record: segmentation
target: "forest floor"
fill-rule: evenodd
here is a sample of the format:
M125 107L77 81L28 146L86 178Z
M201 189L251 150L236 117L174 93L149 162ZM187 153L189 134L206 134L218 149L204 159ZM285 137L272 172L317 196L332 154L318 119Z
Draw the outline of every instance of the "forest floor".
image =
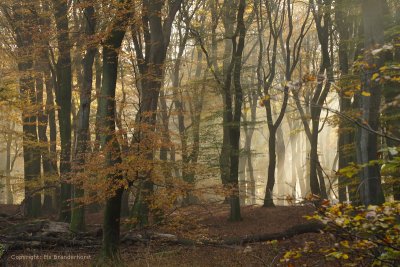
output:
M214 205L196 205L177 210L168 216L168 223L153 226L144 230L128 230L127 224L122 224L121 233L122 240L121 251L122 259L126 266L271 266L335 266L332 262L328 262L317 253L313 256L301 257L293 262L281 261L285 253L291 249L300 249L313 242L313 244L328 246L333 245L327 235L319 233L308 233L296 235L290 238L285 238L275 241L265 241L249 242L248 238L277 233L281 233L294 226L309 223L303 216L310 215L314 212L314 208L310 206L280 206L273 208L265 208L258 206L249 206L241 208L243 220L239 222L228 222L229 205L220 204ZM59 245L49 248L23 249L8 251L5 263L9 266L89 266L96 257L99 251L99 246L64 247ZM100 214L87 214L88 230L96 233L100 228L102 219ZM0 214L14 214L18 209L14 206L0 205ZM162 238L150 238L143 242L138 242L136 237L155 236L157 235ZM67 255L77 255L80 259L69 259ZM96 237L99 245L101 240L101 234L98 233ZM0 230L6 226L0 222ZM25 256L32 256L37 257L33 259ZM54 259L60 255L59 259Z

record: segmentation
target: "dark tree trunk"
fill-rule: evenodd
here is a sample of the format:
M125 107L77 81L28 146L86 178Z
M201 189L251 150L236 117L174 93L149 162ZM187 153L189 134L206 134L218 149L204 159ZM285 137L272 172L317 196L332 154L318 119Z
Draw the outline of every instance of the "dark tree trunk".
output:
M144 56L141 44L136 34L139 34L136 27L133 28L134 32L134 40L138 66L141 75L140 92L140 106L136 118L136 122L140 125L135 129L134 138L134 143L138 146L151 136L148 135L155 131L156 118L156 114L158 103L159 93L162 86L165 59L170 40L172 25L175 16L181 5L181 0L169 2L168 13L163 21L161 15L164 3L161 1L153 0L155 1L143 1L143 14L142 14L146 55ZM140 226L148 224L148 218L150 210L150 204L153 191L153 183L151 180L151 170L138 174L140 180L140 197L136 203L135 211L132 216L136 217ZM152 147L146 147L145 151L136 151L140 156L144 157L148 160L152 160L154 156ZM142 125L146 126L144 131Z
M232 39L233 48L231 66L233 65L233 76L234 96L234 100L232 104L232 97L229 92L230 88L230 79L226 79L225 89L226 101L231 101L226 108L229 113L230 120L228 120L229 125L227 125L229 132L230 156L229 184L232 190L229 197L230 207L230 215L229 219L232 221L239 221L243 219L241 217L238 178L240 145L241 114L243 98L243 94L241 82L242 58L245 42L246 30L244 20L244 13L246 6L246 0L240 0L238 5L237 18L237 28L238 40L237 44L235 38Z
M231 76L232 76L230 67L232 54L232 43L230 39L234 33L234 28L235 14L234 12L237 8L234 1L230 0L228 1L224 1L223 6L223 13L222 20L224 27L225 31L224 35L228 37L224 39L224 50L223 73L223 77L225 81L224 87L229 89L223 89L227 92L223 92L223 97L224 107L222 119L223 130L223 134L222 143L219 160L220 166L220 172L222 184L225 186L228 185L230 177L230 156L231 152L230 141L229 127L228 125L231 120L230 116L232 111L227 108L230 105L232 105L231 100L227 98L226 94L230 94L231 88ZM229 84L225 83L229 82Z
M326 198L327 194L323 175L318 175L318 168L321 168L318 153L318 146L319 128L322 106L324 103L330 90L333 79L333 69L331 64L330 51L329 47L330 43L330 31L332 26L331 19L331 1L326 1L323 3L318 3L318 12L313 0L312 9L317 30L318 39L321 46L321 51L322 57L317 79L318 83L311 99L311 121L312 129L306 130L311 145L310 156L310 185L312 194L321 196L322 198ZM324 9L321 13L319 9Z
M119 144L116 143L115 134L115 92L117 76L118 62L118 55L120 46L124 37L125 31L123 30L114 29L110 34L103 47L103 73L102 86L99 98L99 119L101 127L100 140L101 148L105 154L105 165L109 167L120 162L119 149ZM119 227L122 192L123 192L122 187L112 192L112 196L106 200L106 204L104 212L103 231L103 243L102 252L104 257L109 258L118 258L119 232ZM122 21L115 25L121 28ZM111 177L117 174L109 174L110 179L116 179Z
M383 65L382 55L373 56L370 50L384 43L383 10L382 1L378 0L366 0L362 2L362 6L364 29L364 49L365 47L364 59L370 66L377 65L368 70L363 72L361 79L362 86L362 91L369 93L369 96L360 96L359 106L362 113L362 119L364 123L368 123L373 130L378 131L380 124L381 84L371 79L372 75ZM359 129L357 133L357 158L359 164L367 164L369 165L362 168L360 172L361 183L360 186L360 192L361 200L364 205L378 205L384 203L384 197L381 185L380 166L377 164L368 164L372 161L378 159L378 139L376 134L364 129Z
M60 108L58 112L61 145L60 168L61 190L60 201L61 201L59 221L70 222L71 218L71 208L69 200L71 199L71 185L69 179L71 168L71 100L72 92L71 87L72 79L71 62L69 33L68 10L68 6L67 2L60 0L53 0L54 10L54 15L56 23L59 55L56 67L57 81L56 100L57 104Z
M122 4L116 12L123 12L124 15L119 15L112 23L110 32L103 44L103 60L102 83L99 97L98 116L97 120L99 124L100 145L105 157L104 163L106 167L110 167L121 162L120 148L115 133L115 114L116 106L115 97L118 72L118 60L120 48L125 35L126 24L131 15L130 0ZM103 224L103 233L102 256L106 259L120 261L119 250L121 202L123 191L122 186L115 189L108 188L112 191L110 196L106 201ZM108 179L122 179L121 174L117 173L108 174Z
M310 184L311 192L316 195L322 195L323 194L320 187L321 185L320 180L318 176L317 168L319 168L318 144L318 140L319 132L318 134L319 126L319 121L312 120L312 133L310 143L311 147L310 154ZM315 118L319 120L319 116L315 116L318 118Z
M310 12L308 8L306 17L301 27L301 30L295 41L295 46L291 50L291 42L293 35L293 3L290 1L284 2L282 6L272 4L266 1L265 4L267 11L271 34L268 47L272 46L272 52L268 51L268 53L273 53L268 58L270 70L268 76L263 78L264 99L263 103L265 107L267 118L267 123L269 131L269 156L268 177L264 202L264 207L270 207L274 206L272 195L275 182L275 172L277 163L276 158L276 134L280 126L285 115L289 97L289 88L286 84L283 89L283 99L280 111L274 123L270 92L276 73L278 41L280 40L283 58L285 62L285 76L286 82L290 82L293 73L300 58L300 53L298 47L301 47L302 42L308 30L307 23ZM287 33L284 45L282 36L283 30L283 20L287 15L288 25ZM259 66L257 72L259 77L261 71L260 67L262 55L262 42L260 39L260 53ZM284 151L284 143L282 149ZM278 178L283 179L283 177Z
M92 44L87 47L85 56L82 61L83 73L80 95L80 104L78 118L76 144L74 148L74 158L75 162L74 171L79 172L84 171L85 158L86 154L89 150L88 143L90 141L89 130L89 125L91 101L91 96L93 76L93 66L94 60L97 50L97 48ZM85 227L85 210L83 205L84 204L74 199L84 197L84 191L82 187L82 181L78 181L73 185L72 192L72 196L73 200L72 205L71 224L70 226L73 231L83 231ZM90 5L84 9L85 25L85 34L89 42L95 33L96 22L94 6Z
M267 174L268 176L264 201L264 207L273 207L275 206L273 200L273 189L275 184L275 180L276 158L276 133L274 129L270 129L269 132L270 136L269 137L269 159L268 170Z
M339 58L340 82L340 87L346 88L346 82L350 82L349 75L350 55L349 57L350 49L349 43L353 22L349 18L349 8L351 9L352 5L343 0L340 0L335 2L335 19L339 35L339 49L338 54ZM339 170L346 167L349 163L354 161L354 152L350 147L354 142L354 135L352 131L353 128L351 124L344 120L340 119L338 132L339 136L338 141L338 149L339 161L338 166ZM340 112L344 114L348 113L351 109L352 105L350 96L346 96L346 89L342 89L339 93L339 98ZM339 201L343 202L347 200L347 192L346 188L350 186L349 179L343 176L339 176L338 181L338 191Z

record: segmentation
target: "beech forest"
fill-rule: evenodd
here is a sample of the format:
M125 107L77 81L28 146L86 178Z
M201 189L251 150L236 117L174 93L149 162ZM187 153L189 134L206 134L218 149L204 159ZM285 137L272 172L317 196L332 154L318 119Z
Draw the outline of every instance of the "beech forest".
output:
M400 0L8 0L0 0L0 263L4 267L45 266L228 266L373 266L394 267L400 265Z

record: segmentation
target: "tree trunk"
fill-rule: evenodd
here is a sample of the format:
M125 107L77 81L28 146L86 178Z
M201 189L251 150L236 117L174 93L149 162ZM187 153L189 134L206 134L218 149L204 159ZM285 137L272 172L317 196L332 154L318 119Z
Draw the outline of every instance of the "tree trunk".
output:
M34 7L26 0L12 6L13 17L9 24L16 25L14 31L16 36L17 48L18 71L20 75L19 82L21 99L23 102L22 112L23 134L23 156L24 160L25 206L25 214L29 217L38 217L41 212L41 197L39 193L32 194L32 189L40 183L40 152L38 148L37 121L37 114L34 108L36 104L35 83L32 75L33 67L33 57L31 51L33 44L33 32L32 28Z
M278 205L284 205L285 201L285 197L286 191L285 193L286 175L285 164L286 150L284 136L282 128L282 126L279 126L276 133L277 137L277 145L276 143L277 149L277 174L280 180L280 182L278 185Z
M400 122L399 118L400 114L399 112L398 105L391 105L399 98L400 94L398 89L398 85L396 82L386 81L385 87L383 91L386 106L384 110L384 114L386 118L385 122L386 122L387 131L389 135L399 137L400 135ZM400 200L400 169L393 174L393 183L392 187L394 200ZM395 49L393 57L391 58L393 62L400 63L400 39L395 40ZM387 140L387 147L395 147L399 146L399 142L396 142L391 140ZM389 150L389 159L393 160L396 155L392 155Z
M318 175L318 168L321 168L318 153L318 143L320 118L323 105L331 88L331 83L333 80L333 70L330 55L330 51L329 47L330 43L330 31L332 27L331 18L331 2L327 1L323 3L318 3L318 9L323 9L323 12L317 11L314 1L313 1L312 9L316 26L318 38L321 48L322 57L318 73L317 81L318 81L315 91L311 99L311 121L312 129L305 125L307 129L306 131L311 145L310 156L310 185L312 194L321 196L323 198L327 197L326 189L323 175ZM304 117L303 120L303 125L304 123Z
M54 173L50 155L49 146L49 142L47 136L48 117L45 110L43 106L43 91L44 87L43 80L43 76L40 67L36 76L36 88L37 100L39 109L38 124L38 134L39 140L41 144L40 149L43 171L43 184L46 186L51 186L49 181ZM53 190L45 190L44 200L43 207L43 211L47 213L53 213L52 198L51 194Z
M101 147L105 154L105 165L108 167L120 162L119 150L119 146L116 142L115 135L115 92L117 76L118 62L118 55L120 46L124 37L125 31L114 29L109 38L103 47L103 77L99 105L99 121L101 121L101 131L100 135ZM102 254L107 258L113 258L118 257L119 231L119 227L121 203L123 189L119 188L113 193L111 197L106 200L106 204L104 212L103 231L103 241ZM116 26L121 27L120 22ZM110 174L111 177L117 174Z
M349 74L350 56L349 58L350 47L348 44L350 40L350 32L352 27L350 27L353 23L348 17L349 7L353 6L348 4L343 0L338 0L335 4L335 19L338 30L340 40L339 41L339 49L338 53L339 59L339 68L341 76L340 79L340 87L345 88L346 83L350 81L348 76ZM354 140L354 136L352 132L352 125L343 119L340 119L338 132L339 136L338 141L338 151L339 159L338 168L339 170L346 167L349 163L354 161L353 151L349 149ZM350 96L346 96L346 89L342 89L339 93L339 98L340 112L344 114L348 113L351 109L352 105ZM339 176L338 181L338 191L339 201L343 202L347 200L347 191L346 189L349 185L349 179L343 176Z
M8 132L6 136L6 168L5 172L6 180L6 204L13 204L13 194L11 186L11 174L12 168L11 170L12 165L11 154L12 143L15 129L15 122L13 122L12 125L8 124Z
M268 177L264 201L264 207L273 207L275 206L273 200L273 189L275 184L275 180L276 158L276 130L272 127L273 128L269 128L269 158L268 173L267 171Z
M45 112L48 116L49 136L49 145L48 143L49 156L51 167L51 176L53 177L58 176L57 157L57 145L56 147L57 139L56 118L54 98L53 93L55 85L55 81L51 78L50 70L46 68L45 71L46 97L46 105ZM56 211L60 204L57 196L59 193L59 188L54 189L45 190L45 193L43 207L46 211L48 209L51 210Z
M65 222L70 222L71 216L71 209L69 201L71 197L71 185L69 181L69 177L71 169L71 102L72 92L71 87L72 79L71 62L69 33L68 10L68 6L67 2L60 0L53 0L54 9L54 15L56 22L58 47L59 55L56 67L57 79L56 101L60 109L58 113L61 144L60 168L61 190L60 200L61 202L59 220Z
M142 16L143 18L144 37L146 45L145 50L146 54L144 59L142 47L138 44L139 40L134 38L138 67L141 75L140 92L140 106L136 118L139 127L136 128L134 133L135 139L134 143L138 146L145 140L151 137L151 133L155 131L156 118L156 114L158 103L159 93L162 86L164 70L164 66L167 50L169 45L173 21L177 12L181 6L182 0L169 2L168 10L168 14L163 22L161 15L164 3L161 1L143 1L144 9ZM153 189L153 183L151 180L151 175L152 169L141 172L138 176L141 185L139 203L135 203L138 207L136 215L139 225L144 225L148 223L148 219ZM142 156L150 161L154 158L153 147L146 147L144 151L137 151L138 156Z
M233 71L234 99L234 107L232 110L232 102L230 105L231 110L227 110L232 113L231 121L229 121L229 141L231 150L230 151L230 164L229 183L232 189L232 191L229 197L230 207L230 215L229 219L232 221L238 221L242 220L241 215L239 193L238 176L240 145L241 116L243 97L243 93L241 83L242 57L245 43L246 30L244 20L244 13L246 6L246 0L240 0L239 2L237 14L237 31L239 36L238 43L232 38L233 48L237 49L232 53ZM227 82L230 82L229 78ZM225 92L226 95L229 92Z
M380 121L381 84L371 79L373 73L378 72L378 70L383 64L381 55L373 57L370 50L375 48L376 46L383 45L384 37L382 1L376 0L365 0L362 4L363 17L364 21L364 33L365 61L371 66L376 65L376 67L364 72L361 78L362 86L362 91L369 93L371 96L360 96L360 109L362 112L362 121L368 123L373 130L379 131ZM360 190L361 201L365 205L378 205L384 203L384 197L381 185L380 168L379 164L368 164L372 161L378 159L378 139L376 134L364 129L359 129L357 133L357 156L359 164L367 164L369 165L361 169L360 174L361 181Z
M89 125L91 101L91 96L93 76L93 64L97 49L94 45L89 45L86 50L86 54L82 61L83 77L80 93L80 105L78 115L78 119L76 145L74 148L75 171L80 172L84 170L85 158L86 154L89 150L88 143L90 141L89 130ZM72 205L71 224L70 226L72 231L83 231L85 228L85 211L83 203L75 199L84 197L84 191L82 187L82 181L76 181L72 188ZM95 33L96 22L94 6L90 5L84 9L85 25L85 32L86 36L89 40Z
M223 6L223 15L222 19L225 31L224 34L227 38L224 39L224 50L223 73L223 77L226 84L228 80L227 77L232 75L230 68L232 53L232 43L230 39L234 33L234 28L235 14L234 12L236 9L235 1L230 0L228 1L224 1ZM225 186L229 183L230 175L230 156L231 152L230 141L229 126L226 124L229 124L231 114L228 113L232 111L230 111L225 107L231 104L229 99L228 101L226 96L223 96L224 107L222 121L222 126L223 136L221 149L219 161L220 165L220 172L222 184ZM229 85L225 84L224 87L228 87L227 91L231 91L231 78L229 78ZM222 92L226 94L231 92Z
M115 99L117 76L118 78L118 60L120 48L125 35L125 31L126 23L129 19L131 15L130 0L120 6L117 12L123 12L124 16L118 15L111 25L111 31L104 42L103 47L103 60L102 83L99 99L98 116L97 120L99 124L100 136L100 142L101 148L105 156L104 163L106 167L111 167L121 162L120 150L115 133L115 116L116 104ZM111 195L106 201L104 212L103 229L103 234L102 255L104 258L118 261L120 260L119 251L121 203L123 191L122 186L112 189ZM117 173L108 174L108 179L122 179L121 174Z
M95 84L96 97L97 105L98 107L100 100L100 93L102 81L102 66L100 50L95 56L95 75L96 79ZM100 131L99 126L100 122L96 119L99 117L99 111L97 108L96 112L95 133L95 143L93 149L95 151L99 151L100 139Z

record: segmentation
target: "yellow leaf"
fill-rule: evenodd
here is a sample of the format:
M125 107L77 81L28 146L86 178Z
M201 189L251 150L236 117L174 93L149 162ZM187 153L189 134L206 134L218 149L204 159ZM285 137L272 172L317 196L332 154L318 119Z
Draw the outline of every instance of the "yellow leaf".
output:
M354 92L353 94L353 91L346 91L345 90L344 95L349 97L353 96Z
M345 247L347 248L351 247L349 245L349 242L346 240L342 241L341 240L340 244Z
M379 73L374 73L371 78L371 80L375 80L379 77Z
M382 73L383 72L385 71L389 68L387 66L384 66L379 69Z
M367 97L371 96L371 93L364 91L361 93L362 95Z
M354 221L359 221L364 219L364 217L360 215L358 215L354 217Z

